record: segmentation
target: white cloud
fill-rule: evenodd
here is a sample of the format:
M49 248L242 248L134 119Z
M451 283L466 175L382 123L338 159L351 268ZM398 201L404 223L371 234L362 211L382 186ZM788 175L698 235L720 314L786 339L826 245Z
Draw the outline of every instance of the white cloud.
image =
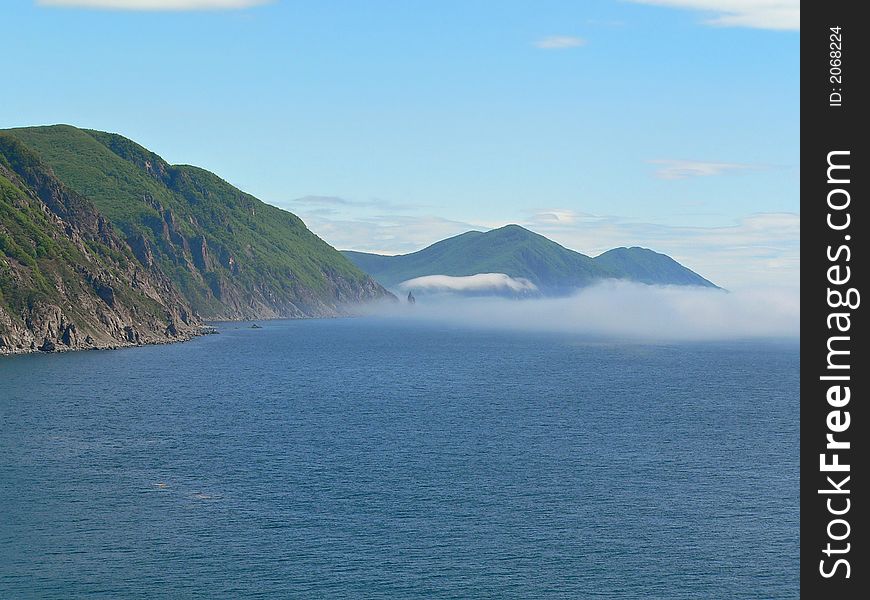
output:
M294 200L290 203L306 206L315 206L323 208L350 210L354 209L359 210L388 210L393 212L421 208L421 205L406 203L399 203L381 199L357 200L352 200L340 197L332 196L327 196L309 195Z
M570 297L517 300L494 298L420 298L412 309L405 305L379 304L368 308L373 314L398 319L448 323L467 327L569 333L624 340L703 340L761 338L799 338L800 304L798 290L767 287L733 293L706 288L675 286L651 286L621 281L609 281L582 290Z
M294 203L280 205L300 216L309 228L336 248L391 255L413 252L442 239L463 233L473 229L488 229L476 224L429 215L413 215L392 213L356 214L349 211L314 208Z
M735 163L666 159L659 159L646 161L651 164L660 165L655 174L657 178L670 180L685 179L693 177L715 176L737 171L756 170L761 168L760 166Z
M587 215L581 215L574 211L566 209L548 209L536 214L538 219L555 224L572 224L578 222L579 219L589 216Z
M482 273L469 276L430 275L410 279L399 284L400 289L433 291L438 292L484 292L488 291L497 292L501 291L512 292L533 292L538 290L537 286L525 278L514 278L502 273Z
M351 201L343 198L332 196L325 196L309 195L295 200L292 202L304 205L321 206L328 206L332 207L339 206L343 207L352 205Z
M35 0L39 6L54 7L141 11L175 11L243 9L266 4L274 0Z
M565 49L583 46L587 43L585 39L573 36L550 36L539 40L534 43L534 46L540 49Z
M708 15L703 22L709 25L727 27L743 27L778 30L800 30L800 0L629 0L637 3L701 11Z

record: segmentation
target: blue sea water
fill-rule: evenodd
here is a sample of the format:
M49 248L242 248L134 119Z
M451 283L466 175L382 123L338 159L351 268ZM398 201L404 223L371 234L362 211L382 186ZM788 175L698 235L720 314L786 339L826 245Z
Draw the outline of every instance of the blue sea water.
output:
M0 598L659 598L666 599L798 597L798 343L765 342L641 344L593 341L575 336L474 330L369 319L262 322L263 329L221 323L219 334L176 345L0 359Z

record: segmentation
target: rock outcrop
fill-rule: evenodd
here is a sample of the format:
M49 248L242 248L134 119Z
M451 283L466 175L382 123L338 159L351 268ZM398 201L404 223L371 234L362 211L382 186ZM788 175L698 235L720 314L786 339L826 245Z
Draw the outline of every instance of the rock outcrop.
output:
M183 340L205 331L202 320L236 320L338 316L352 313L355 305L383 298L395 299L388 291L313 233L296 216L248 195L206 170L184 165L170 165L157 155L119 135L64 126L0 130L0 354L125 346Z
M162 273L137 259L136 254L88 199L72 191L56 178L50 169L15 139L0 132L0 354L114 347L184 340L198 334L202 322L171 281Z
M352 312L354 304L390 297L389 292L307 228L298 217L247 194L206 170L186 165L170 165L159 156L123 136L67 126L53 126L7 130L6 135L16 139L49 165L60 182L90 200L112 225L143 269L165 273L196 311L208 320L238 320L338 316Z

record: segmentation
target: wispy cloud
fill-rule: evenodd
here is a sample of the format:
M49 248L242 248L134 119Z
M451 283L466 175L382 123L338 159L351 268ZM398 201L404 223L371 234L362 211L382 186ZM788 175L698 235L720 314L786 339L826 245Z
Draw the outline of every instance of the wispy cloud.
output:
M661 166L655 172L656 178L673 180L720 175L733 172L762 169L762 166L736 163L699 161L690 160L658 159L646 161L649 163Z
M152 11L179 11L244 9L266 4L273 2L275 0L36 0L36 5L48 7L95 9L109 10Z
M743 27L778 30L800 30L800 0L629 0L637 3L700 11L707 15L702 21L708 25L726 27Z
M313 195L309 196L306 196L292 201L293 203L305 205L328 206L348 206L352 204L351 201L340 197L330 196L318 196Z
M558 49L566 49L580 47L586 45L586 40L582 38L573 36L550 36L541 39L535 42L534 46L540 49L547 49L551 50Z
M431 275L414 278L403 282L398 286L403 289L443 292L483 292L492 291L533 292L538 290L537 285L524 278L514 278L502 273L481 273L468 276Z
M330 213L316 210L301 210L290 208L300 216L309 228L336 248L392 255L413 252L444 238L453 236L474 229L487 229L476 224L429 215L378 214L362 216Z
M584 222L589 223L597 220L602 221L606 218L578 212L570 209L550 208L533 211L532 218L535 224L545 223L549 225L562 226L570 226Z
M424 206L418 204L397 202L381 199L359 200L353 199L353 200L335 196L327 196L309 195L291 201L290 204L294 205L309 206L318 206L324 208L330 207L336 209L349 210L358 209L369 210L373 209L385 211L403 211L421 208Z
M421 204L380 199L349 199L335 196L312 195L276 204L298 215L315 232L336 248L386 254L401 254L415 251L438 240L481 227L466 222L444 218L421 212L431 207Z

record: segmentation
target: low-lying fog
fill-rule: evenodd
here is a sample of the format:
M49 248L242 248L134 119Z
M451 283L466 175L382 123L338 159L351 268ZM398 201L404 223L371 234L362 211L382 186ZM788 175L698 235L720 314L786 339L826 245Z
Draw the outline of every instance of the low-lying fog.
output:
M707 288L679 286L653 286L622 281L607 281L578 291L570 297L514 299L499 297L466 297L454 295L426 295L418 297L415 306L404 303L383 303L367 307L365 313L382 317L478 327L549 332L568 332L625 339L696 340L759 338L799 338L799 293L797 289L758 289L729 291Z

